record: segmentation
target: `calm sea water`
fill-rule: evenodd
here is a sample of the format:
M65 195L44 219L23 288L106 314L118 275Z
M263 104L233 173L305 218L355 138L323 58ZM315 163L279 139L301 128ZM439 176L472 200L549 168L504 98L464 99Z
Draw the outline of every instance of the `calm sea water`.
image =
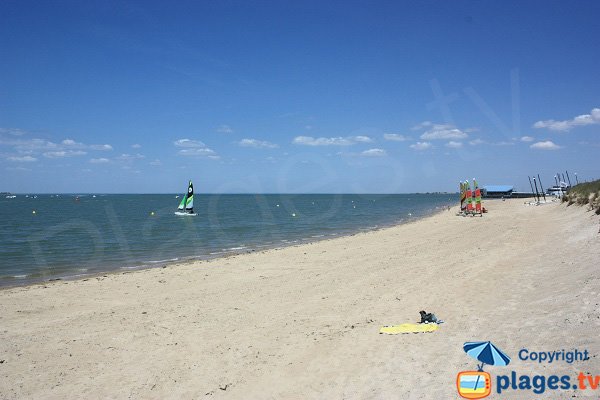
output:
M305 195L195 195L195 217L173 215L180 200L170 195L42 195L0 199L0 286L25 284L50 279L75 277L115 270L141 268L191 259L208 259L232 253L240 253L318 240L401 223L430 214L439 208L456 202L454 196L447 194L357 195Z

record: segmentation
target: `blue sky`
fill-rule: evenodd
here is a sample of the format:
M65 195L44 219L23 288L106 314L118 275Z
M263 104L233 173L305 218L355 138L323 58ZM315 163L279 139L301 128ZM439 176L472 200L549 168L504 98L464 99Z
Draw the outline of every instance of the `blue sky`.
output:
M522 190L528 189L527 175L540 174L545 185L552 183L555 172L568 170L582 179L600 178L600 81L597 74L600 63L600 3L593 1L563 2L354 2L231 2L151 2L73 2L3 1L0 10L0 192L115 192L154 193L183 191L189 178L194 180L197 192L349 192L394 193L457 190L458 180L475 177L483 184L511 184Z

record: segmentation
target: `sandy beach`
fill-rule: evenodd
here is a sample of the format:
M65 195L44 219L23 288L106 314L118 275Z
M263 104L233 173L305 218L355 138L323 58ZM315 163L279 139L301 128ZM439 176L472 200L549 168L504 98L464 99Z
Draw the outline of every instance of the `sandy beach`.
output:
M0 290L0 399L77 399L81 398L150 399L180 398L259 399L458 399L455 382L458 371L476 369L476 361L465 354L461 346L468 341L491 341L513 358L510 366L485 368L490 374L571 375L574 382L579 371L600 375L600 337L599 279L600 241L598 216L580 207L556 203L527 207L522 200L485 202L488 213L482 218L456 217L456 207L410 224L315 243L163 268ZM421 308L434 313L445 321L436 332L425 334L379 335L380 326L418 321ZM525 348L531 351L587 349L591 356L589 361L544 363L520 360L517 353ZM555 390L536 395L529 391L507 390L496 399L598 397L599 391Z

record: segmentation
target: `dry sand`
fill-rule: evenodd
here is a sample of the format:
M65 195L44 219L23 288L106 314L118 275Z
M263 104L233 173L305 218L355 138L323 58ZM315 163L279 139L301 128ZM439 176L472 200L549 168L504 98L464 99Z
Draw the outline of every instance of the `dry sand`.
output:
M485 202L490 212L482 218L462 218L449 211L406 225L316 243L196 263L67 282L59 282L0 290L0 398L74 398L162 399L167 398L278 399L457 399L455 384L457 371L474 369L477 363L462 351L464 341L491 340L513 358L509 367L486 367L492 375L505 373L577 375L579 370L600 375L599 294L600 235L597 216L578 207L554 203L541 206L525 206L521 200ZM420 309L432 311L446 321L436 333L380 336L379 326L418 320ZM539 351L586 349L594 356L588 362L541 364L517 359L521 348ZM548 391L540 397L526 391L508 391L494 398L564 398L592 396L597 399L600 392Z

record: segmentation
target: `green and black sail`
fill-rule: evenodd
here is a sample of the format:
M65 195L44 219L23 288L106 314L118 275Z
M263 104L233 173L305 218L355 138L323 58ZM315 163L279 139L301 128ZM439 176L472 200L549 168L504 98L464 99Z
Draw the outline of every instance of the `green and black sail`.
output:
M188 186L188 190L186 194L182 200L178 208L178 210L184 211L188 213L193 213L193 185L191 179Z

